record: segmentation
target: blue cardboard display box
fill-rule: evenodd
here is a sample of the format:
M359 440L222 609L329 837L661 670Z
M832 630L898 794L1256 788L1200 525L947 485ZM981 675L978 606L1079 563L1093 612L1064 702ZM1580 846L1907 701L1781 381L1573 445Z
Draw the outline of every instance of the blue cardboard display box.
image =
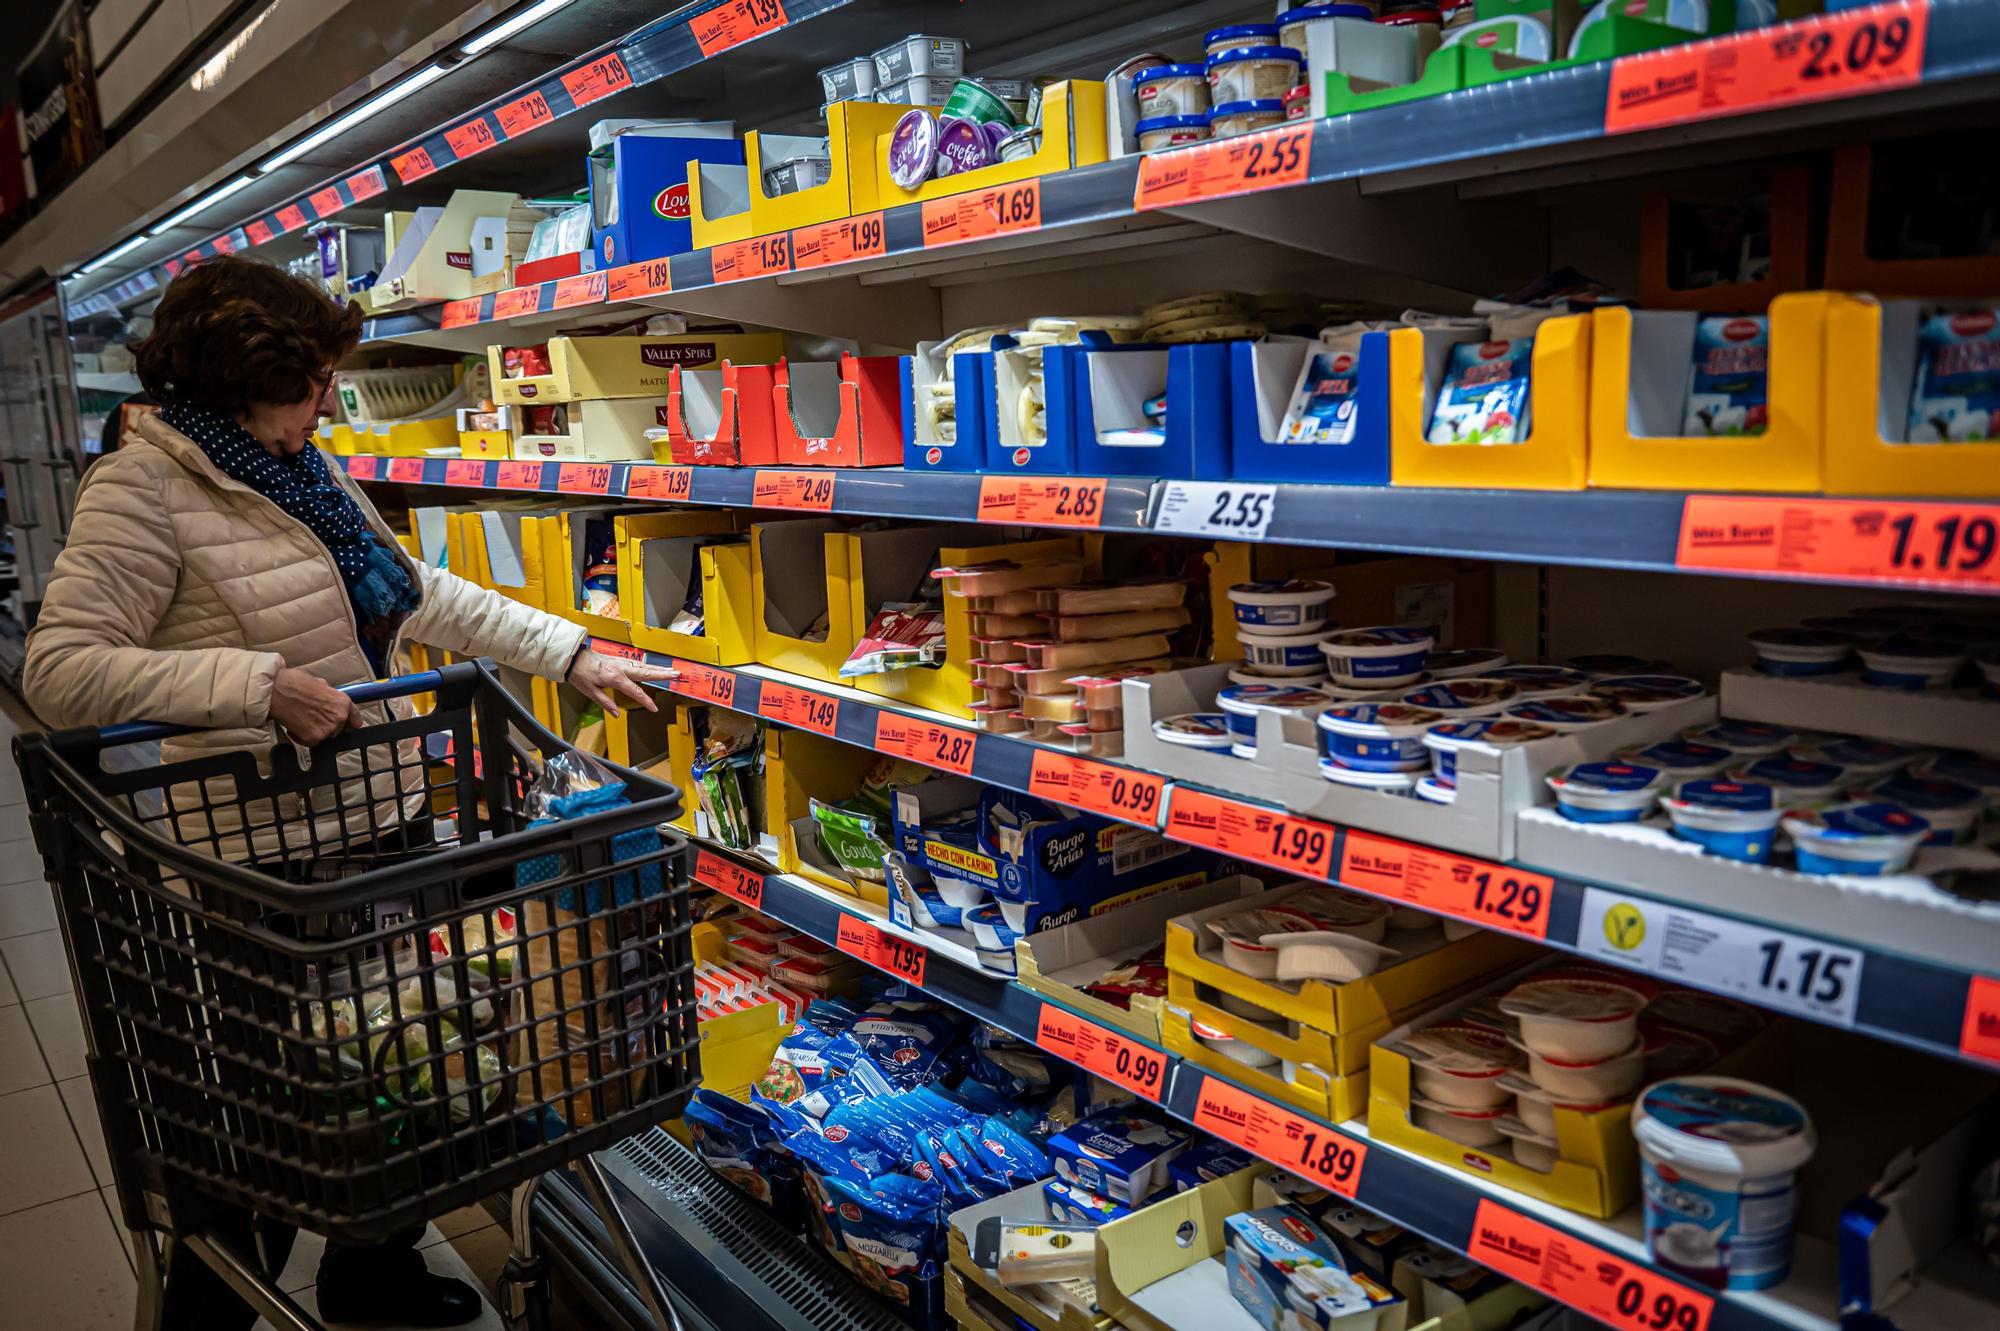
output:
M593 244L598 267L605 269L685 252L693 248L687 178L689 161L743 165L745 148L729 122L677 126L685 132L670 134L624 133L612 139L608 146L590 154L590 191L593 221Z

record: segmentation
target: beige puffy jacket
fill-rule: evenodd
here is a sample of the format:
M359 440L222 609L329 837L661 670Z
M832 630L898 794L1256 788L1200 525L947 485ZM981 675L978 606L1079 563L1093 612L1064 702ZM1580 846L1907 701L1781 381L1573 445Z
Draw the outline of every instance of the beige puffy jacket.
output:
M148 416L84 476L64 551L57 560L27 652L23 686L30 705L53 728L107 725L141 719L200 727L206 733L162 744L164 762L225 749L266 754L278 740L269 709L276 675L289 665L341 686L372 678L344 583L325 544L269 500L222 473L196 444L155 416ZM404 556L423 598L398 636L462 655L488 655L531 674L560 678L587 635L581 627ZM412 740L392 765L387 747L368 750L369 790L362 796L362 754L345 755L339 799L350 837L395 824L425 777ZM287 799L278 811L292 844L342 840L331 789L313 792L310 806ZM213 818L180 817L180 840L226 858L243 859L242 809L217 809ZM391 548L401 548L368 499L337 469L332 472ZM251 808L256 857L273 852L269 812ZM210 780L207 795L213 805L234 797L226 781ZM379 702L361 709L368 724L389 719ZM176 789L176 809L191 808L196 791Z

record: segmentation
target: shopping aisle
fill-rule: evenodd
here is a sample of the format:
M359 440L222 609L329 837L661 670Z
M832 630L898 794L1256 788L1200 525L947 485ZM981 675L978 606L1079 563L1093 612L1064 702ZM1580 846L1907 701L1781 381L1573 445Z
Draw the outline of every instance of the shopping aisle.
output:
M75 1006L54 907L29 830L21 777L10 756L0 766L0 1287L8 1291L11 1324L93 1331L131 1326L137 1287L131 1258L117 1212L105 1147L86 1076L84 1032ZM476 1206L448 1214L429 1227L423 1246L430 1269L474 1282L489 1293L510 1249L508 1234ZM280 1284L316 1316L313 1285L323 1241L311 1235L300 1238ZM0 691L0 745L35 725L12 692ZM490 1305L475 1331L498 1331L501 1321ZM570 1318L558 1309L557 1327L583 1331L593 1323Z

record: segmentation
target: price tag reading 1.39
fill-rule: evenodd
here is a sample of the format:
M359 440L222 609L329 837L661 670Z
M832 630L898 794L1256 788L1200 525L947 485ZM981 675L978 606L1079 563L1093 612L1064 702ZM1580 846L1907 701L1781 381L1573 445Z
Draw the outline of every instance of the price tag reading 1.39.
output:
M1166 1055L1133 1037L1113 1031L1046 1002L1041 1010L1036 1043L1042 1048L1082 1068L1156 1103L1163 1101Z
M1211 1076L1204 1079L1192 1122L1197 1126L1299 1176L1352 1199L1357 1194L1368 1152L1368 1145Z

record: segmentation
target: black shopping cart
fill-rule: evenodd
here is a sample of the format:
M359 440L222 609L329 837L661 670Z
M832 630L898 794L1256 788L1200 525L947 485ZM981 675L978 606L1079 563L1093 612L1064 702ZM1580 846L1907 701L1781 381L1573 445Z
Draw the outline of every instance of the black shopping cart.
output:
M227 748L230 737L146 723L17 739L37 844L56 894L119 1200L141 1268L139 1327L153 1325L172 1260L198 1257L280 1328L316 1327L239 1238L254 1218L365 1244L511 1188L520 1214L543 1172L572 1164L662 1331L678 1324L658 1279L641 1257L592 1153L680 1113L699 1074L684 841L660 826L682 811L674 786L622 769L624 800L601 788L550 809L547 792L579 767L573 749L541 726L480 662L346 690L374 721L306 752L282 741L263 755ZM162 761L135 766L112 756L157 740ZM545 1304L516 1298L509 1319L538 1321ZM407 702L422 694L435 700L421 716ZM517 1226L516 1257L532 1239Z

